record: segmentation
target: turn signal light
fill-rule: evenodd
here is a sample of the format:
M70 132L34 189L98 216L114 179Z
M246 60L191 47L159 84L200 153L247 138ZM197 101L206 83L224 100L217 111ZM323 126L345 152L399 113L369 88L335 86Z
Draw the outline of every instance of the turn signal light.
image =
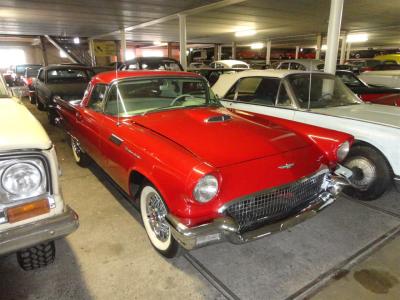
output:
M7 211L7 215L8 221L9 223L13 223L30 218L47 213L50 211L49 203L47 199L43 199L29 203L10 208Z

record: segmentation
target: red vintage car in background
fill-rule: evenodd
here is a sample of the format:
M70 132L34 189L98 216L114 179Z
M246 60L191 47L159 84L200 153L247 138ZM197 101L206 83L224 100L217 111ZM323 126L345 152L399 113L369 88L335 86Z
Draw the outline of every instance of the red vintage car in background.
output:
M181 245L188 250L225 240L235 243L244 243L283 230L312 216L333 202L342 187L348 184L349 171L337 164L347 156L353 138L348 134L285 120L237 111L231 111L223 108L212 92L204 78L194 73L157 71L122 71L98 74L91 80L82 102L69 102L57 99L58 120L70 134L73 154L77 163L83 166L89 162L89 156L134 200L138 200L145 228L153 247L166 257L176 256Z

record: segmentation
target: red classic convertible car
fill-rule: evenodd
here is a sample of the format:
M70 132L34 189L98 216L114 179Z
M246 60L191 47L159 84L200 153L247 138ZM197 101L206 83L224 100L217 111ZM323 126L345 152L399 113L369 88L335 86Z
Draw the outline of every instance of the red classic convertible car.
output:
M71 137L73 154L78 164L85 165L89 156L108 173L113 180L134 200L139 202L145 229L153 246L166 257L174 257L182 246L188 250L225 240L235 243L244 243L283 230L312 216L333 202L336 196L348 181L349 171L337 164L346 157L353 139L351 135L281 119L252 114L240 111L231 111L223 108L212 92L204 78L194 73L157 71L122 71L98 74L91 81L81 102L69 102L58 99L57 108L63 125Z

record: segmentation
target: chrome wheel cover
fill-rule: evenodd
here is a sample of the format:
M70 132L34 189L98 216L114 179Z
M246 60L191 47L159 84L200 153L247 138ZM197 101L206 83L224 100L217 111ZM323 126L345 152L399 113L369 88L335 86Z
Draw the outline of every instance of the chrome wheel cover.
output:
M81 151L82 153L78 140L72 137L71 138L71 146L74 153L74 155L77 161L80 161L81 155Z
M344 165L353 171L353 175L350 181L357 186L362 190L366 190L377 178L377 172L376 167L373 162L368 159L364 157L358 156L359 157L350 158Z
M152 230L158 239L163 242L167 241L170 233L170 229L165 217L167 214L167 210L165 205L160 196L156 193L149 193L146 198L146 212L150 226Z

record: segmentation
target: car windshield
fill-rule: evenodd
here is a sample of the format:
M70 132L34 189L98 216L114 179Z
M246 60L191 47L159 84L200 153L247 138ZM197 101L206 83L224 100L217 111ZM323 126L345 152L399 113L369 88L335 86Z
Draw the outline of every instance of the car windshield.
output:
M306 109L321 108L343 106L358 104L362 102L343 84L343 83L340 79L328 74L307 73L309 74L294 74L287 77L296 98L301 108Z
M337 72L336 75L338 77L342 80L345 85L352 87L365 87L365 86L353 73L349 72Z
M107 114L116 116L117 115L126 117L140 114L144 114L155 111L174 109L182 109L191 107L214 106L222 106L212 92L205 80L194 78L179 78L166 77L162 78L157 78L134 80L122 82L114 85L110 88L109 94L103 111Z
M61 83L66 82L70 83L87 82L89 81L89 77L86 71L81 69L63 68L61 69L57 69L49 70L47 75L48 79L48 83Z
M150 60L141 62L141 69L146 70L163 70L176 71L180 71L182 70L179 64L175 61L173 60L162 59L158 60ZM130 66L129 69L131 69Z
M25 77L36 77L38 74L38 72L41 67L42 66L37 66L39 67L30 67L26 68L25 73Z

